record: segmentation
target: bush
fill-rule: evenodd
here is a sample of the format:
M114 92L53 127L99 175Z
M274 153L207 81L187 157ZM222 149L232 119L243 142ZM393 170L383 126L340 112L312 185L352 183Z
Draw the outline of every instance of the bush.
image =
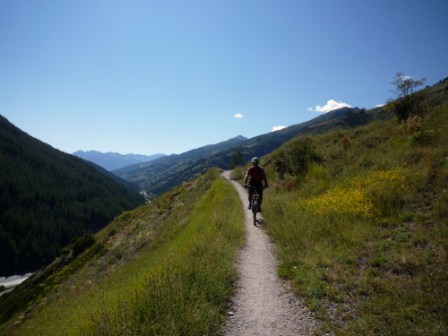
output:
M339 215L350 215L367 217L371 217L374 210L373 204L360 189L342 188L336 187L327 191L321 195L301 200L297 203L309 211L320 216Z
M74 239L73 243L73 256L76 256L80 254L86 250L86 249L94 244L96 240L93 234L89 232L81 236Z
M423 118L417 115L411 115L403 124L400 129L408 134L409 134L409 139L414 143L421 145L430 145L434 142L437 132L431 129L423 129Z
M395 168L393 169L371 172L366 177L355 177L348 186L342 187L334 187L327 190L321 194L303 199L299 199L298 205L303 208L319 216L338 215L350 215L364 217L395 215L401 209L405 202L413 185L420 177L419 175L402 168Z
M308 170L311 163L321 161L321 157L317 153L311 138L300 138L290 143L283 149L276 152L273 157L274 168L282 179L286 173L291 176L300 176L305 174Z
M429 145L433 144L436 134L437 133L433 130L429 129L430 130L420 130L412 134L409 138L411 141L420 145Z
M402 207L409 193L412 182L412 172L406 170L402 168L395 168L393 169L378 171L370 173L365 179L358 181L364 190L365 194L371 201L377 211L383 216L389 216L398 212Z

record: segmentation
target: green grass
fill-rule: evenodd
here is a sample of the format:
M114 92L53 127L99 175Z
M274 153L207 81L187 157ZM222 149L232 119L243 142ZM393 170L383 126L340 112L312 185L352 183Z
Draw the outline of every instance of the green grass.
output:
M23 316L15 316L17 326L4 329L5 334L30 335L121 335L130 334L147 335L218 334L225 315L227 304L232 293L236 272L234 263L243 238L243 220L241 204L232 187L214 172L165 195L151 204L124 214L116 219L109 227L98 234L97 239L104 242L106 250L103 255L94 258L65 281L54 287L52 293L32 304L32 308Z
M326 323L323 330L330 329L338 335L440 335L448 333L448 264L446 256L448 248L448 133L440 128L448 123L448 105L432 107L423 118L422 129L434 134L429 141L418 142L393 120L377 121L367 126L350 130L333 132L311 138L317 152L323 159L321 163L313 163L307 172L298 176L286 176L282 179L276 178L275 166L267 164L271 188L266 191L264 214L268 224L267 230L277 244L280 261L279 274L291 281L295 290ZM340 144L342 134L351 142L346 153Z

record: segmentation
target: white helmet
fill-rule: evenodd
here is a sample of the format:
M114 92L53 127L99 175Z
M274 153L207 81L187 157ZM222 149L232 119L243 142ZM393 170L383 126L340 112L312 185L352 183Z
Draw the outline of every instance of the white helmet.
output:
M259 158L257 157L253 157L251 161L254 163L259 163Z

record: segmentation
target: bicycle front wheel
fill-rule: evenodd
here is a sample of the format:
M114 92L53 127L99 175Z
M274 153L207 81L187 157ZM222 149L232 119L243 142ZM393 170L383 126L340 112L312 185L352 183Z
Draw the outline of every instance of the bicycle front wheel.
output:
M256 225L257 225L257 216L259 205L258 199L253 199L252 202L252 206L253 220L253 224Z

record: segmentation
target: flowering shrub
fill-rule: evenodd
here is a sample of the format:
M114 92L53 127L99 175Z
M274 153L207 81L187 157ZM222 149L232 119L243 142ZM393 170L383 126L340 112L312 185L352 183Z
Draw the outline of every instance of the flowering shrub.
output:
M403 168L396 168L388 170L384 170L371 173L365 180L360 182L365 184L365 194L373 203L378 212L383 215L390 215L394 213L402 207L409 192L411 184L413 179L410 171Z
M372 172L366 177L353 179L346 187L336 187L328 190L321 195L305 199L299 201L300 206L321 216L333 214L342 215L352 215L366 217L371 217L374 215L389 215L400 209L405 200L411 185L411 179L410 172L402 168L394 168L394 169Z
M377 191L382 190L386 188L391 188L395 189L399 191L405 191L408 187L408 182L410 178L410 172L403 168L398 167L393 169L377 171L371 173L363 180L357 180L361 183L361 187L372 191L376 190Z
M332 189L331 189L321 195L300 201L300 204L307 209L312 211L321 216L332 214L340 214L347 215L347 214L363 216L364 217L372 217L374 209L373 203L369 200L361 189L341 188L337 187Z

